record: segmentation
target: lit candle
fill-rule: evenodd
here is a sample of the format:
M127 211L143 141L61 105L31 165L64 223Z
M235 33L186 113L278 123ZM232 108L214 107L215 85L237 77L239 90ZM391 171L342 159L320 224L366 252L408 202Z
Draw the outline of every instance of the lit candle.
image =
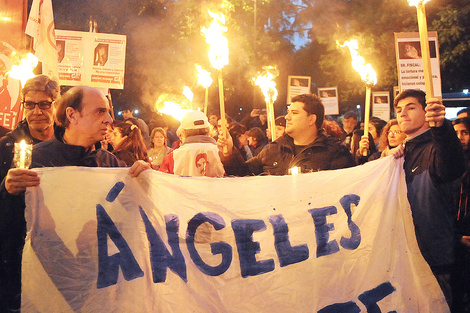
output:
M26 151L27 145L24 139L20 143L20 153L19 168L23 169L27 167L25 167Z
M300 169L302 168L295 166L289 169L289 174L291 175L295 175L300 173Z

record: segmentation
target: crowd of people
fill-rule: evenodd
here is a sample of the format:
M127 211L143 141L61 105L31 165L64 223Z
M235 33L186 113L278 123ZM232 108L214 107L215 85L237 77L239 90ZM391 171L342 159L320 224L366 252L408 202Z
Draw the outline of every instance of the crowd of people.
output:
M226 114L226 132L221 126L221 119L215 114L206 115L198 111L190 111L183 118L175 136L165 127L149 127L144 120L134 117L130 108L123 109L123 120L112 120L108 100L97 89L85 86L73 87L61 96L58 81L45 75L39 75L26 82L22 91L22 98L25 118L16 128L0 139L0 215L0 312L19 311L21 300L21 257L26 229L24 214L26 188L41 184L38 175L34 170L12 167L14 144L22 140L34 145L31 168L65 166L110 167L129 167L129 172L134 178L147 169L187 176L208 176L213 177L259 175L288 175L294 167L301 173L339 169L356 166L384 157L404 158L404 169L416 235L421 252L433 272L453 312L468 312L470 304L470 216L468 199L470 195L470 120L468 110L463 110L453 123L445 119L445 108L439 99L427 99L424 92L417 90L403 90L394 100L396 118L387 122L372 116L366 136L354 112L345 112L341 125L325 115L324 107L319 97L309 94L294 96L285 116L275 118L275 129L269 129L266 110L255 109L238 123ZM429 127L431 121L436 127Z

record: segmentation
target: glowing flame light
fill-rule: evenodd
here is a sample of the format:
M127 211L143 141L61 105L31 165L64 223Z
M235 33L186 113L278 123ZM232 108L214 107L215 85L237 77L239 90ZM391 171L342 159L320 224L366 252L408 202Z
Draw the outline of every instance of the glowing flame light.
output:
M187 112L191 111L193 111L189 109L185 109L181 108L180 104L173 102L169 101L165 101L164 104L163 108L159 110L159 112L165 114L173 116L173 117L179 121L181 121L183 117Z
M417 7L419 5L423 5L431 0L408 0L409 5L411 6L415 6Z
M204 87L205 88L206 88L210 87L213 81L211 77L211 73L203 69L202 69L200 65L196 64L196 68L198 72L197 75L198 79L198 83Z
M350 51L352 59L351 63L353 67L360 75L362 80L368 85L375 85L377 82L377 76L370 63L364 65L365 59L359 55L358 51L358 44L357 40L352 40L350 41L346 41L341 47L347 46Z
M209 28L203 27L201 31L206 36L206 42L210 45L209 54L209 59L211 64L214 68L219 70L229 63L228 54L229 54L228 43L228 39L222 34L227 31L227 27L225 27L225 18L223 14L219 14L209 11L209 15L214 19Z
M193 93L189 87L187 86L185 86L183 91L183 95L191 102L193 99L194 94Z
M266 69L266 73L262 75L261 74L255 79L253 79L254 83L260 87L265 97L265 101L267 102L276 100L278 95L278 92L276 88L276 84L273 80L278 74L277 69L274 67L267 67Z
M34 77L33 69L37 66L38 62L38 59L32 53L28 53L26 58L21 59L20 64L21 65L13 65L11 70L8 73L10 77L20 80L23 87L27 80Z

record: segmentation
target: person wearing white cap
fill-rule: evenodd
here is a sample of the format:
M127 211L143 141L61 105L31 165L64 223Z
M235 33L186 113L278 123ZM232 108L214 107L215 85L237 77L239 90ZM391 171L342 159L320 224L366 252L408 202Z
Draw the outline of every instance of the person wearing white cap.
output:
M199 111L190 111L184 115L181 124L181 128L185 139L181 147L173 151L164 158L159 170L163 172L186 176L197 176L222 177L226 174L219 156L219 150L215 140L209 135L210 125L205 114Z

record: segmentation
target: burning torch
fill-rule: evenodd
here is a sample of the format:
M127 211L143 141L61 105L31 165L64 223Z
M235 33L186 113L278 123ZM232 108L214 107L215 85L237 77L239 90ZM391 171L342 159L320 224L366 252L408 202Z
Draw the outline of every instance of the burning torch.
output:
M223 67L229 63L228 55L229 53L227 38L222 34L227 31L227 27L225 27L225 18L223 14L219 14L209 11L209 15L214 19L209 28L202 27L202 31L206 38L206 42L210 45L209 52L209 59L212 66L218 70L219 99L220 103L220 110L222 126L222 135L225 139L227 135L227 127L225 115L225 111L222 72Z
M377 82L377 76L370 63L364 65L365 59L359 55L358 51L358 44L357 40L352 40L350 41L346 41L341 47L347 46L349 48L352 60L351 63L354 69L360 74L361 78L366 84L365 112L364 121L364 135L368 137L369 131L368 132L369 126L370 104L372 86L374 86ZM367 157L367 151L363 151L363 155Z
M278 93L276 87L276 83L272 80L279 75L277 68L272 66L264 67L265 73L260 75L255 79L253 79L254 83L260 87L265 97L267 111L268 121L269 129L270 127L272 141L276 141L275 127L274 102L277 98Z

